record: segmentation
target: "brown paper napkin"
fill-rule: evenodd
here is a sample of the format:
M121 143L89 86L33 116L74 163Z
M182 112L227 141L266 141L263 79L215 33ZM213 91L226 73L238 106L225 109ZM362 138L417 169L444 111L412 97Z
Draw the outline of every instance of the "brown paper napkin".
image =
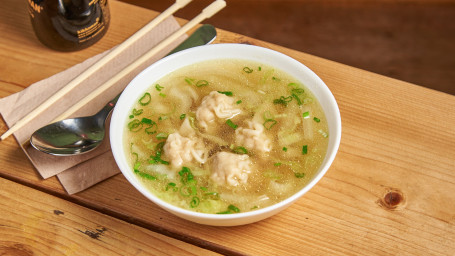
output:
M26 126L14 133L14 135L24 151L40 174L45 179L55 175L69 194L77 193L120 172L111 153L108 135L100 147L93 151L82 155L65 157L49 155L35 150L28 142L31 135L35 130L47 124L111 77L175 31L180 28L176 20L171 16L165 20L108 63L96 73L88 78L74 89L34 119ZM33 84L24 90L4 98L0 99L0 112L6 123L10 127L78 75L108 52L106 51L51 77ZM102 94L76 112L72 117L93 115L97 112L110 100L120 93L133 78L145 68L157 60L163 57L185 39L186 35L182 37L122 79Z

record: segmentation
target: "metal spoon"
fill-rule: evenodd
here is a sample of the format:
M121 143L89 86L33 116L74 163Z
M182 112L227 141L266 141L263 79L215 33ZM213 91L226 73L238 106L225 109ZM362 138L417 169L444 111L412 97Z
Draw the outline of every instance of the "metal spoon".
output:
M112 100L101 110L93 116L75 118L62 120L45 126L35 131L30 138L30 142L33 147L38 150L52 155L63 156L67 156L79 154L91 151L100 145L105 136L105 121L111 111L115 105L120 95ZM206 24L199 28L189 37L182 43L172 51L169 55L184 49L207 44L214 40L216 36L216 31L213 26Z
M114 107L120 95L118 95L101 109L99 112L92 116L82 117L62 120L45 126L34 132L30 139L31 145L36 149L49 154L63 156L85 153L94 149L100 145L105 136L105 121L111 111Z

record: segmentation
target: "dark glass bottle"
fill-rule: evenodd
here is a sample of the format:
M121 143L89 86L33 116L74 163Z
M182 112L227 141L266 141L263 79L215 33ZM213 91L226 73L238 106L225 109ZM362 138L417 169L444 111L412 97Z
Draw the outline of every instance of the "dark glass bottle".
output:
M38 39L45 45L52 49L60 51L75 51L83 49L93 44L103 37L108 28L110 19L107 0L28 0L29 4L29 12L33 28Z

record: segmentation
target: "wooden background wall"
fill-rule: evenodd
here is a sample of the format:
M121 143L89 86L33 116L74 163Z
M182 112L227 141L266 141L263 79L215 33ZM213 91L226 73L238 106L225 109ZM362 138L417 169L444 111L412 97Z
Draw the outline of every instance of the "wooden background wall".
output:
M227 7L207 22L217 27L291 48L363 69L445 92L455 95L455 0L226 0ZM172 0L120 0L133 4L159 11L162 11L176 1ZM195 0L179 12L174 16L189 19L214 0Z

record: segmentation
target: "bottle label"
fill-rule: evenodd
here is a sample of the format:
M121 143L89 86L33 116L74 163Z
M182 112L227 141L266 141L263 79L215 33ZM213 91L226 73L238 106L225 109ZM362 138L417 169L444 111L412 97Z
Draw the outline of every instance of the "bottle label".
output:
M29 8L29 13L32 18L36 17L35 16L35 13L41 13L43 10L43 6L41 4L43 0L28 0Z

